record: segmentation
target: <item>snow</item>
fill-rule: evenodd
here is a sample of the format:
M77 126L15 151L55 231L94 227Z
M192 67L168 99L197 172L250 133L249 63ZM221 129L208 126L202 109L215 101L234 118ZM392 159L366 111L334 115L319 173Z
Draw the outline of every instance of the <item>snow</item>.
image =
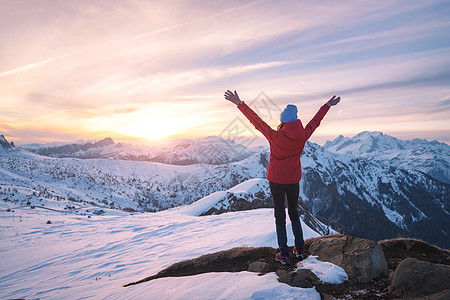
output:
M315 289L297 289L278 282L274 273L261 276L247 272L237 273L213 273L180 278L167 278L123 288L124 284L149 276L176 262L197 257L205 254L241 246L257 247L264 246L277 247L272 209L261 209L200 217L192 215L193 209L188 213L190 206L155 213L129 214L118 210L104 209L106 213L100 216L92 214L93 208L85 208L76 214L29 208L14 208L7 211L9 203L3 202L0 212L0 286L0 299L16 298L117 299L131 298L136 299L178 299L190 297L205 299L218 298L253 299L321 299ZM319 235L302 223L305 240ZM292 231L288 227L288 240L293 243ZM321 264L310 264L320 272Z
M349 279L344 269L329 262L324 262L317 260L317 256L310 256L305 259L297 264L298 269L310 269L321 281L330 283L335 284L340 284Z
M179 207L172 209L181 213L192 216L199 216L213 207L221 200L225 198L228 193L243 194L251 193L255 193L261 190L261 187L267 186L268 184L267 180L262 178L255 178L246 181L237 185L233 187L227 191L218 191L211 194L197 201L192 204Z
M403 140L377 132L369 132L365 131L351 138L340 136L332 141L327 141L324 148L331 152L338 153L354 157L360 157L368 159L372 161L380 162L386 165L408 170L419 170L443 182L449 183L450 177L449 167L450 163L449 159L450 155L450 146L444 143L440 143L436 141L428 141L423 139Z
M49 158L21 150L9 151L7 155L0 155L0 181L1 185L22 186L40 191L47 190L47 199L58 198L65 201L71 198L81 204L89 203L108 208L131 209L138 211L156 211L193 202L216 191L223 191L231 188L240 182L257 177L264 177L265 168L259 164L259 157L253 157L231 164L216 165L196 164L185 166L139 161L99 159ZM22 204L29 201L33 205L46 200L41 197L28 197L20 193L8 196L11 201Z
M263 186L267 184L267 180L264 178L254 178L237 185L229 190L229 192L238 193L254 193L260 191L260 188L257 186Z
M175 208L174 210L190 216L198 216L205 212L226 196L227 192L225 191L217 191L193 203L193 204Z
M145 160L161 162L169 164L182 164L205 163L222 164L241 160L255 154L253 151L231 140L225 140L216 136L194 139L184 139L174 140L167 144L161 144L150 146L115 143L110 137L99 141L80 141L72 143L64 143L58 142L47 144L30 144L19 147L21 149L54 157L98 158Z
M314 288L308 289L291 287L285 284L280 284L277 280L278 276L272 273L263 276L259 276L255 273L245 272L237 273L213 273L177 278L163 278L141 284L131 291L125 289L112 297L115 299L123 299L127 298L138 299L316 299L320 300L320 296ZM152 291L152 294L146 294L147 291Z
M398 226L402 228L407 229L407 227L404 221L404 217L397 212L388 208L384 205L381 206L383 210L385 215L390 221L394 223Z

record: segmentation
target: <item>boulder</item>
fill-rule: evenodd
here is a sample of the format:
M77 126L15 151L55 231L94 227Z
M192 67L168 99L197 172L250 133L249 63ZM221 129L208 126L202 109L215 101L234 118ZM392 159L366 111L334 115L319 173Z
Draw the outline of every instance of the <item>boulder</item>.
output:
M248 271L257 273L264 274L268 273L269 269L269 264L265 262L260 261L256 261L249 264Z
M335 234L307 240L305 243L304 250L311 255L318 256L318 260L330 262L343 268L351 279L360 282L368 282L374 279L385 277L388 275L388 268L382 248L376 242L365 239Z
M276 275L280 278L287 274L288 273L290 273L284 269L279 269L276 271Z
M299 269L295 272L303 278L307 280L313 284L319 283L320 281L320 279L309 269Z
M301 276L297 273L297 272L293 271L286 274L278 279L279 282L288 284L289 285L295 287L308 288L312 288L313 286L310 282Z
M388 289L388 294L395 297L404 297L409 298L429 296L435 294L433 298L439 299L439 295L448 294L448 290L450 289L450 266L441 264L436 264L412 258L406 258L398 265L391 277L391 283Z
M390 270L394 271L400 262L408 257L415 258L422 261L427 261L431 263L450 265L450 251L446 249L443 249L420 240L409 238L398 238L387 240L377 242L379 243L383 250Z
M444 291L430 295L430 296L425 297L425 299L430 300L446 300L450 299L450 290L446 290ZM413 300L421 300L424 298L420 297Z

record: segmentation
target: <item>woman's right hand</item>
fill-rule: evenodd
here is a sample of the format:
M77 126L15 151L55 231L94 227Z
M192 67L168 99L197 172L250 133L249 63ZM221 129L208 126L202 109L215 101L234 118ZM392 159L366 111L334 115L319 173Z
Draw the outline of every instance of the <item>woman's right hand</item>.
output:
M241 104L242 102L239 97L236 91L234 91L234 93L229 90L227 90L224 95L225 99L237 105Z

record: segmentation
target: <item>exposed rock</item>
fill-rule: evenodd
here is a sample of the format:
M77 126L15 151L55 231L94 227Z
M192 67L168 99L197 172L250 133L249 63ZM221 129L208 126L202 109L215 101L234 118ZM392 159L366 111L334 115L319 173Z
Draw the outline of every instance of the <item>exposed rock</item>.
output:
M333 263L343 268L351 279L361 282L367 282L373 279L384 277L388 275L388 267L381 246L375 242L365 239L336 234L312 239L306 241L304 249L311 255L318 256L319 260Z
M303 278L314 284L320 282L320 279L309 269L300 269L295 272Z
M269 247L252 248L246 247L239 247L223 251L204 255L197 258L176 263L154 275L147 277L136 282L131 283L124 285L127 286L164 277L179 277L211 272L237 272L246 271L251 263L256 262L264 262L268 264L268 268L267 272L274 272L279 269L292 271L290 266L281 266L274 258L276 253L276 249ZM291 263L295 264L298 260L293 258Z
M323 299L352 299L363 300L386 299L387 295L387 290L389 283L389 277L385 277L379 280L375 280L365 283L349 280L346 281L341 284L333 284L329 283L321 282L314 284L317 291L322 295ZM332 298L326 298L327 296Z
M200 214L201 216L222 214L227 212L242 211L261 208L273 208L273 203L268 182L266 182L259 187L261 189L255 193L249 193L245 194L241 193L237 194L232 193L228 193L213 206ZM322 235L327 235L336 232L327 225L326 220L321 221L309 212L304 202L300 198L297 208L300 217L304 223L315 231Z
M446 300L450 299L450 290L446 290L444 291L427 296L413 299L414 300L424 300L422 299L429 300Z
M250 210L260 208L269 208L273 207L272 201L269 194L263 192L253 195L236 195L232 193L228 193L225 197L217 202L215 206L206 211L201 214L201 216L210 215L216 215L225 213L229 212Z
M339 299L335 297L328 294L321 294L321 298L324 300L334 300Z
M0 147L7 149L13 148L12 147L12 145L8 142L4 136L5 135L0 135Z
M375 249L382 249L379 244L366 240L340 235L333 235L313 239L305 241L305 253L316 255L323 261L327 261L339 265L345 269L350 278L342 284L334 284L323 282L310 270L302 268L292 273L292 268L298 261L294 256L290 254L291 266L284 266L274 260L274 256L277 250L269 247L253 248L236 248L205 255L198 258L177 263L153 275L136 282L128 284L126 286L163 277L179 277L211 272L229 272L252 271L263 274L267 265L267 272L276 272L280 282L297 287L314 287L321 295L322 299L380 299L389 298L428 299L437 300L450 299L450 291L448 270L449 266L418 261L418 266L415 271L409 268L405 271L403 266L399 265L390 283L388 276L380 276L376 279L376 269L382 274L388 269L380 270L373 266L381 263ZM429 260L446 261L447 250L441 249L416 240L412 241L398 239L380 242L386 252L386 260L410 254L419 255L419 249L423 250L422 255ZM402 285L404 281L408 284L413 280L410 275L416 271L418 278L418 282L411 285ZM364 276L369 277L370 273L374 279L363 282ZM423 287L425 291L415 292L415 288ZM404 249L397 253L395 249ZM391 293L387 293L389 284ZM424 270L430 275L424 275ZM422 263L428 264L425 268Z
M390 270L393 271L397 268L398 264L407 257L412 257L424 261L440 264L450 265L450 250L443 249L420 240L408 238L398 238L378 242L381 246L384 252Z
M256 261L249 264L248 271L262 274L268 273L269 269L269 264L265 262L260 261Z
M278 269L276 272L276 274L278 277L282 277L288 273L289 272L283 269Z
M301 276L296 272L292 271L279 278L278 281L289 285L295 287L308 288L312 288L313 286L310 282Z
M104 147L110 145L114 145L115 143L112 138L108 137L104 139L93 144L92 147L96 147L96 148L100 147Z
M414 258L405 258L398 266L392 276L391 283L388 289L388 292L391 296L412 298L413 297L423 297L442 292L446 290L450 289L450 266L422 261Z

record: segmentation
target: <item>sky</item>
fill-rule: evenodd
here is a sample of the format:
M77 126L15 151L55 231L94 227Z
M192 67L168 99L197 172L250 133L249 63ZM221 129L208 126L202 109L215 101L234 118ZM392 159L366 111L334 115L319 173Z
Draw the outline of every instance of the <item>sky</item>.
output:
M341 103L331 109L311 140L322 143L339 135L352 136L362 131L378 131L404 139L422 138L450 143L450 1L352 1L181 1L145 1L137 0L107 1L1 0L0 7L0 133L17 144L111 138L117 141L150 144L181 137L194 138L213 135L229 138L245 135L258 135L235 106L222 98L225 90L237 90L242 100L254 108L269 125L276 127L279 122L279 114L287 104L297 104L300 118L305 125L333 94L341 97Z

